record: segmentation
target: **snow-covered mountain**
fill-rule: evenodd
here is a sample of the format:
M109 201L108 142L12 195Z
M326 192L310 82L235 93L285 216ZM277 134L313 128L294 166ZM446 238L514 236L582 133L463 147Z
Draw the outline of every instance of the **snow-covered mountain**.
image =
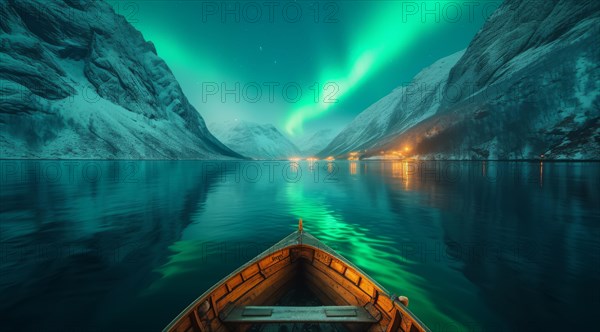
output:
M0 116L0 158L236 158L241 156L226 147L210 134L200 114L191 106L169 68L157 54L153 44L145 41L142 35L104 1L78 0L46 1L21 0L0 2Z
M438 101L432 102L432 92L426 93L416 99L406 92L406 87L400 88L365 111L338 136L321 155L343 155L352 150L362 149L365 157L380 154L380 150L389 151L410 147L410 154L424 158L449 159L529 159L543 157L549 159L600 159L600 1L571 1L567 0L539 1L507 0L498 9L475 37L463 55L447 70L438 71L435 75L443 75ZM410 107L403 108L393 101L404 96ZM418 77L431 71L431 66L417 76L413 82L421 81Z
M211 123L209 126L214 135L227 146L233 150L243 155L253 159L264 160L278 160L291 158L300 156L300 150L274 126L270 124L261 124L245 121L237 120L235 121L227 121L219 123Z
M337 135L338 131L331 129L319 129L321 130L310 131L303 134L298 137L294 138L293 137L293 141L300 151L301 157L311 157L316 155L326 147Z
M463 55L464 51L461 51L439 60L416 75L408 86L399 87L369 107L361 113L338 135L331 142L319 155L323 156L332 155L340 156L356 151L364 151L377 146L382 138L393 133L407 129L434 114L439 107L441 100L443 96L441 92L445 86L450 69L455 65L459 58Z

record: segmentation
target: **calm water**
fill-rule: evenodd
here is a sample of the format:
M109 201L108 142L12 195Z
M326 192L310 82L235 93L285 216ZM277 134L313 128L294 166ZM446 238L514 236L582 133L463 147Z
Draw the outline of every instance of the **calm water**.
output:
M590 328L600 323L600 163L560 163L436 162L424 163L382 162L289 163L285 162L89 162L38 162L0 161L0 319L4 330L57 331L159 330L209 286L292 231L302 216L306 229L362 268L391 292L409 296L411 309L435 331L500 331Z

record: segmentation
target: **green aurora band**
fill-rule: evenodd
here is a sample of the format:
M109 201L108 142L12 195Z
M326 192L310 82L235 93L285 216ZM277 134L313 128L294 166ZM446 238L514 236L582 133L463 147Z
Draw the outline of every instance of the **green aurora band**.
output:
M390 1L381 3L378 14L368 27L357 30L362 32L356 39L355 46L350 55L351 60L344 69L329 68L322 73L319 82L334 82L337 86L335 97L330 101L320 97L317 103L311 98L303 98L292 112L285 125L286 132L291 135L303 133L303 125L307 120L319 117L336 104L336 100L342 98L356 88L388 61L396 56L420 35L441 26L436 20L423 20L419 10L417 15L408 15L408 5L403 2ZM437 3L442 9L449 1L441 1ZM411 13L417 8L412 7ZM325 95L332 91L325 91Z

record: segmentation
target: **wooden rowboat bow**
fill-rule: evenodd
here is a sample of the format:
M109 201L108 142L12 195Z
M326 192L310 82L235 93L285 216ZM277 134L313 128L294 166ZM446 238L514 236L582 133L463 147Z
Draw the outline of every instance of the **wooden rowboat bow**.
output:
M304 230L301 218L297 230L223 279L208 290L181 312L163 331L292 331L307 324L318 324L322 330L377 331L395 331L418 332L430 330L408 310L408 298L392 296L380 285L357 267Z

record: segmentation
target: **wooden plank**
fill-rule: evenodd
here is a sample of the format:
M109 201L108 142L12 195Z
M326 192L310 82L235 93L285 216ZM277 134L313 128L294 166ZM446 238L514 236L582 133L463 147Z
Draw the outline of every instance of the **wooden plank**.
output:
M312 262L314 255L314 250L310 248L303 247L300 251L300 257L304 259L308 262Z
M330 267L337 272L341 274L344 274L346 267L347 266L340 261L336 259L333 259L331 262Z
M300 307L294 306L250 306L246 307L237 307L231 310L227 316L222 319L227 323L363 323L372 324L378 322L363 307L357 306L304 306Z
M192 322L190 317L189 316L185 316L180 320L178 325L175 327L174 331L177 332L184 332L188 330L188 329L192 327Z
M217 312L220 313L227 303L232 302L236 302L240 297L253 288L259 283L263 281L264 279L259 273L246 281L241 285L217 301L216 306Z
M269 267L262 270L263 275L267 278L276 273L286 266L290 265L291 263L291 259L289 256L276 263L269 266Z
M289 249L285 249L276 252L260 260L258 264L259 264L260 269L263 270L274 264L278 263L278 262L283 260L288 257L289 257Z
M208 327L209 331L226 331L226 328L218 318L211 319L213 320L208 321Z
M397 332L400 326L400 324L402 320L402 316L399 312L398 310L394 310L393 315L392 313L392 318L386 329L386 332Z
M322 290L330 287L323 281L318 279L311 276L307 276L304 281L309 290L313 294L318 298L321 303L326 304L348 304L345 300L337 294L328 292ZM329 297L335 294L336 298Z
M332 259L331 255L329 255L329 254L319 250L317 250L316 252L315 250L314 258L319 261L326 265L329 265Z
M290 280L294 278L298 267L298 262L290 265L285 266L281 271L262 281L241 297L235 303L236 306L254 305L258 304L269 305L275 304L278 299L289 290ZM242 332L247 330L253 325L249 324L236 324L234 331L238 331Z
M343 276L339 275L327 266L323 264L319 261L314 261L312 265L315 269L325 274L326 275L343 288L353 295L353 297L360 300L360 302L352 303L350 304L363 305L371 301L372 298L349 280Z
M374 293L375 291L375 287L371 281L367 278L361 278L359 285L360 289L362 289L365 293L371 297Z
M248 280L249 278L253 276L259 272L259 268L258 264L252 264L247 268L242 271L242 273L241 273L244 280Z
M391 299L387 296L382 296L382 294L379 295L377 299L376 305L378 306L384 311L389 314L394 308L394 305Z
M307 277L313 279L316 283L322 287L321 292L327 292L330 298L335 299L343 298L343 302L336 301L335 305L362 305L368 301L359 300L356 296L356 293L350 291L339 282L335 280L329 275L318 269L313 269L312 272L307 273ZM339 276L340 278L345 280L343 277ZM346 282L351 283L347 279ZM310 270L307 268L307 272Z
M257 301L247 302L243 304L247 305L259 304L268 305L274 305L284 294L288 292L291 286L291 280L295 277L291 274L278 274L273 277L280 279L271 284L271 286L265 285L265 290L258 293L255 299Z
M269 308L261 307L245 307L245 308L242 312L242 316L246 317L249 316L256 316L269 317L273 314L273 309Z
M351 268L347 268L344 274L346 278L352 282L353 284L358 285L361 277L360 276L359 274L352 269Z
M238 285L242 284L243 280L241 275L240 274L236 274L227 281L226 284L228 288L229 291L231 291L237 287Z
M411 320L407 319L403 319L400 323L400 330L403 331L411 331Z
M207 313L207 315L201 318L208 319L212 319L216 317L215 313L211 310Z
M345 308L340 308L338 305L337 307L333 307L333 309L325 309L325 315L328 317L356 317L357 315L357 311L355 310L349 310ZM364 309L361 307L355 307L358 308Z
M351 281L333 271L319 261L314 260L312 266L315 270L324 274L316 276L325 282L320 284L316 280L316 284L323 288L319 291L331 293L338 293L339 297L343 298L345 302L341 302L356 305L363 305L373 300L373 297L369 295ZM377 301L375 306L382 315L381 322L383 324L391 319L390 311L392 310L393 304L390 299L385 296L378 296ZM362 278L360 282L365 288L373 290L372 294L376 294L376 290L371 282L366 278ZM328 296L335 299L337 295L333 294L328 294ZM333 282L327 282L326 278L328 278ZM370 285L371 288L367 288L365 285ZM308 273L311 269L307 267L307 271ZM336 304L340 304L338 301Z
M278 273L264 280L252 288L253 289L235 304L239 306L254 304L262 304L275 303L278 297L279 293L284 292L280 289L289 284L289 281L293 278L297 268L297 264L293 264L286 266Z
M211 308L213 312L215 317L217 317L219 314L219 310L218 312L216 298L213 296L208 297L210 298L211 304Z
M224 284L221 285L211 293L211 295L215 300L219 300L229 292L226 285Z

